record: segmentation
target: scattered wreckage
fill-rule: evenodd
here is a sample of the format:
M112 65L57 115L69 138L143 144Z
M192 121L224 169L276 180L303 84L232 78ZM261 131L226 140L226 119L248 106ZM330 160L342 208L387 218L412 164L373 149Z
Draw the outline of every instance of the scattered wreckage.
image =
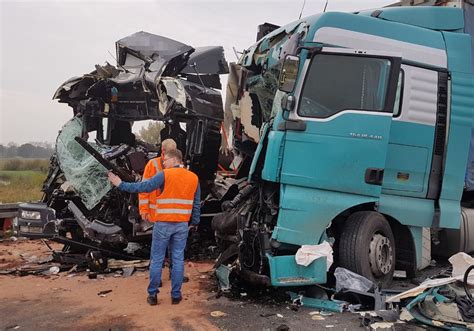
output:
M467 159L474 157L474 148L470 148L472 117L461 104L464 97L473 106L471 58L464 57L457 68L463 72L460 79L448 64L458 46L469 51L468 32L469 22L462 20L464 11L459 8L418 8L410 12L405 8L389 8L369 13L324 13L299 20L282 28L267 24L261 26L257 43L244 52L240 61L227 67L220 48L193 49L186 45L141 32L117 42L117 66L98 67L92 74L67 81L54 96L72 106L75 116L63 129L58 139L50 173L44 187L44 204L22 204L18 225L20 233L41 236L50 233L54 240L87 250L99 249L110 256L125 258L144 253L136 243L149 241L149 234L138 214L136 197L111 188L105 178L104 166L137 181L147 159L157 155L156 149L140 143L131 133L130 121L151 119L164 121L163 138L172 137L184 152L187 163L199 176L204 198L203 215L212 221L212 227L203 225L199 229L213 236L221 253L215 265L221 282L228 287L231 272L254 284L286 287L325 284L336 267L342 267L370 280L380 288L387 288L396 269L412 277L416 271L427 267L431 260L431 246L446 247L445 252L474 251L472 194L463 190L474 179L472 171L465 176ZM225 136L232 131L235 157L232 176L216 176L221 132ZM425 109L415 108L417 98L426 95L418 86L425 76L433 79ZM218 74L230 72L224 111L219 92ZM443 33L451 34L454 26L461 44L443 42ZM400 54L390 54L389 45L411 45ZM313 255L309 264L299 264L297 256L302 253ZM450 91L447 71L451 73L459 87ZM357 50L353 40L364 40L369 50ZM96 131L96 144L87 142L87 133ZM419 57L417 51L432 52L440 57ZM407 32L427 36L415 41L407 37Z
M69 79L58 88L53 98L72 107L74 116L61 130L58 136L48 175L43 185L44 196L40 203L21 204L16 226L19 235L41 238L50 238L78 250L98 250L105 254L118 258L131 259L135 256L147 256L151 232L150 225L139 217L137 195L124 193L112 188L106 177L106 168L115 172L125 181L140 181L146 162L160 154L159 146L139 141L132 132L132 123L136 121L151 120L162 122L161 139L173 138L182 152L186 163L199 177L204 198L213 190L221 139L220 131L223 114L219 75L228 73L228 67L222 47L201 47L195 48L167 38L145 32L138 32L116 42L117 64L99 66L91 73ZM208 216L208 230L204 221L202 233L212 233Z
M165 122L162 138L172 137L184 153L188 166L199 175L204 199L202 232L212 236L221 254L215 264L221 290L230 290L232 272L255 285L313 289L328 282L328 273L335 276L331 300L322 290L307 296L296 291L288 293L295 304L336 312L372 308L383 321L383 311L400 299L403 319L443 328L470 328L473 300L468 286L470 267L448 279L428 281L417 290L394 295L387 288L397 268L411 278L415 272L428 266L431 260L431 242L446 252L474 251L473 223L472 172L464 176L467 160L474 157L474 148L470 146L472 119L458 102L464 97L473 106L474 95L465 91L472 87L471 59L463 58L457 67L466 79L448 66L454 43L429 44L429 39L440 40L442 33L460 35L458 47L468 50L472 45L464 38L472 24L461 20L463 11L453 8L443 11L426 8L406 16L407 10L394 8L366 13L322 13L280 28L269 24L261 25L257 43L245 51L239 63L226 64L221 47L195 49L165 38L140 32L117 42L117 66L97 66L93 73L69 80L60 87L54 97L74 108L74 118L62 128L43 190L45 194L42 204L22 204L17 224L20 235L45 237L88 251L100 267L101 255L126 259L145 256L150 233L138 214L137 197L111 188L106 179L104 167L118 173L125 180L139 180L147 160L158 155L158 148L139 142L131 132L131 121L151 119ZM233 132L234 163L232 176L216 176L221 135ZM457 318L441 319L432 304L454 304L459 311ZM229 73L225 108L216 89L221 88L218 75ZM415 108L416 94L431 94L424 109ZM411 45L399 55L389 53L386 44ZM377 51L355 50L353 40L363 41ZM416 86L427 77L434 79L429 93ZM441 57L420 58L412 49L428 51ZM447 286L462 278L465 294ZM401 128L425 132L426 139L407 134ZM410 41L404 34L408 32L423 34L426 38ZM88 133L96 131L96 143L87 142ZM449 96L448 83L458 87ZM334 95L333 90L344 90L348 95ZM418 19L423 14L437 24ZM465 9L472 12L470 1ZM199 237L190 241L200 244ZM453 117L446 116L448 107Z

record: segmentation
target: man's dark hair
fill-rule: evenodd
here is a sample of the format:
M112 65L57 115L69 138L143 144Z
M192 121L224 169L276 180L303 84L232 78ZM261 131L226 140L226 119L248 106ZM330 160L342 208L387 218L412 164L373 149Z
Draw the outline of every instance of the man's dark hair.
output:
M166 158L174 158L180 163L182 163L183 160L181 159L183 158L182 153L179 149L174 149L166 152Z

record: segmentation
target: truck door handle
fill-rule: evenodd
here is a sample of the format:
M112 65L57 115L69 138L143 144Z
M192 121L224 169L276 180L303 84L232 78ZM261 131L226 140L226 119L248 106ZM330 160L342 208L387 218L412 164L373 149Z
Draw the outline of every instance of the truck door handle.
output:
M365 172L365 183L372 185L382 185L383 177L384 173L384 169L380 168L367 168Z
M278 131L305 131L306 129L306 122L305 122L301 120L286 120L281 122L280 122L277 127Z

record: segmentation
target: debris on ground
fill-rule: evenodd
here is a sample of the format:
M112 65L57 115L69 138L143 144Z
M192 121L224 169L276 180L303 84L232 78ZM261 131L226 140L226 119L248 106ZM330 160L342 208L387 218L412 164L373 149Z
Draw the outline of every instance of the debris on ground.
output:
M334 275L336 279L336 291L349 290L353 290L357 291L364 292L371 290L374 286L373 282L366 278L360 275L342 267L337 267L334 272Z
M224 312L220 311L214 311L210 313L211 316L217 318L226 316L228 315Z
M112 290L104 290L97 293L97 295L101 297L106 297L107 294L112 292Z
M319 315L314 315L310 318L313 320L322 321L320 320L325 320L325 318Z
M335 279L334 288L320 286L308 287L293 287L286 291L287 299L275 299L282 293L282 289L272 289L269 293L256 286L252 289L243 285L235 280L232 273L232 265L221 264L215 268L215 274L218 281L220 291L226 295L237 299L264 302L266 295L274 296L275 302L286 303L286 309L297 310L299 306L318 310L309 312L311 320L318 321L323 321L337 313L348 312L360 315L360 326L373 330L401 330L422 325L432 327L457 328L457 330L465 330L474 328L474 302L468 286L474 285L474 274L468 275L474 267L474 258L464 253L460 253L453 256L448 260L452 263L452 268L443 268L438 264L436 273L427 278L418 285L407 290L391 289L381 289L370 280L358 274L346 269L338 267L334 273ZM260 316L265 318L273 316L284 318L282 313L261 313ZM398 277L405 278L407 273L400 272ZM405 281L404 286L409 287L410 283ZM332 328L331 324L325 328Z

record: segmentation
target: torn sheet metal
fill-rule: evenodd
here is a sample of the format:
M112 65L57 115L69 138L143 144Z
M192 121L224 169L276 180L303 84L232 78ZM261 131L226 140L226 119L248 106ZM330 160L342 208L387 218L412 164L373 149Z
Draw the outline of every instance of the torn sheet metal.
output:
M426 290L430 288L438 287L444 285L452 283L456 281L456 279L452 277L446 277L448 278L433 279L429 279L424 281L423 283L416 287L408 290L399 294L392 296L387 299L387 302L398 302L402 299L418 296Z
M223 47L219 46L210 46L206 47L196 47L195 51L191 54L189 58L188 63L185 68L181 70L181 73L188 74L212 75L227 74L229 73L229 68L227 63L225 60Z
M300 22L276 30L266 35L255 44L245 51L238 64L231 64L228 82L225 112L224 133L233 132L234 140L234 145L239 152L249 155L249 150L254 150L260 139L260 130L263 124L270 121L278 109L281 109L281 100L283 96L278 89L278 84L281 66L286 55L295 54L306 34L309 27L306 22Z
M415 297L404 309L404 310L408 311L409 315L421 323L433 327L451 330L473 330L474 324L463 322L462 319L453 320L449 317L456 313L451 312L447 316L437 316L439 306L450 301L451 300L439 293L440 287L434 287L436 288L431 288L425 292ZM437 304L434 306L429 304L428 302L434 300ZM434 311L429 308L437 307ZM441 317L441 319L434 319ZM403 317L406 318L407 314ZM429 307L426 307L427 303Z
M287 292L290 296L291 300L296 304L300 304L302 306L318 309L331 312L343 312L345 307L349 304L343 301L333 300L329 300L313 298L305 297L294 292Z
M147 76L148 80L154 82L161 76L172 76L176 75L183 69L186 64L190 54L195 50L192 47L174 40L161 36L141 31L121 39L116 42L117 61L119 66L125 66L129 59L134 60L138 59L143 61L143 66L150 72Z

